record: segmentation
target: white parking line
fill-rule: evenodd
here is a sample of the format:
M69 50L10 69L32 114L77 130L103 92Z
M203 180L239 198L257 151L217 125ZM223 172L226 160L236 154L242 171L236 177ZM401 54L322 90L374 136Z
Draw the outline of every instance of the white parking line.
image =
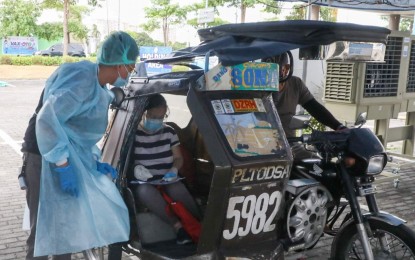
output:
M9 87L7 86L13 87L17 87L14 85L4 81L0 81L0 87Z
M18 142L14 141L7 133L0 129L0 138L3 139L4 142L12 148L15 152L21 156L22 154L23 153L19 150L21 149L20 145L18 145Z

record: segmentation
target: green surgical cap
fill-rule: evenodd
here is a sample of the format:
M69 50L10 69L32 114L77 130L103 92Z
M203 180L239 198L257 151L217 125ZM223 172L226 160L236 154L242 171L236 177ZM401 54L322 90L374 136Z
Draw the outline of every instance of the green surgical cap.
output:
M98 64L108 65L112 65L131 64L136 63L137 56L139 55L138 47L136 43L132 37L128 34L122 31L115 31L117 32L112 32L104 42L98 52L97 59Z

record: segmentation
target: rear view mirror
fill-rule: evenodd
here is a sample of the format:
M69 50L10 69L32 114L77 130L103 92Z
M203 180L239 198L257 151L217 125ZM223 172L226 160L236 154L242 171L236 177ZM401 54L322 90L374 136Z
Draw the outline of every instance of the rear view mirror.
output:
M121 88L117 87L114 87L110 89L113 93L115 97L114 98L111 104L111 106L117 108L121 105L125 98L125 94L123 90Z
M357 118L354 124L356 126L365 124L367 119L367 113L365 112L361 113L360 113Z
M324 52L322 46L318 45L319 46L310 46L302 48L299 49L299 59L302 60L323 60L324 58Z

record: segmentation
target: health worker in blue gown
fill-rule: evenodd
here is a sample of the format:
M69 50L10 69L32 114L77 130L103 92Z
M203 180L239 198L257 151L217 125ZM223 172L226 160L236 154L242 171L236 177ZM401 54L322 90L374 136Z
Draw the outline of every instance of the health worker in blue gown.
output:
M114 97L106 85L124 86L134 68L138 53L138 48L135 42L126 32L114 32L107 38L98 52L97 63L86 61L63 64L47 79L43 99L43 105L37 116L36 125L36 135L40 152L42 156L42 163L37 225L34 252L35 256L67 254L128 240L130 228L127 208L110 176L116 178L116 171L108 164L100 162L100 152L96 144L104 134L108 121L108 108Z

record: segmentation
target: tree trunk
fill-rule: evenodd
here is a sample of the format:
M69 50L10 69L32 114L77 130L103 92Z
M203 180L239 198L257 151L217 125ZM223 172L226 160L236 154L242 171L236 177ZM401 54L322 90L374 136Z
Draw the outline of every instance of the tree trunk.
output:
M389 17L389 22L388 29L393 30L399 31L400 17L400 15L398 14L390 14Z
M69 8L69 0L64 0L64 4L63 19L63 56L66 56L68 53L69 33L68 30L68 26Z
M310 19L308 20L317 20L317 21L319 20L319 16L320 6L316 5L311 5L311 11L310 9L311 14L310 15Z
M167 19L163 19L163 36L164 46L167 46L168 44L169 36L168 38L169 31L168 33L169 29L169 28Z
M241 10L241 23L245 23L246 11L247 8L245 4L241 3L240 12Z

